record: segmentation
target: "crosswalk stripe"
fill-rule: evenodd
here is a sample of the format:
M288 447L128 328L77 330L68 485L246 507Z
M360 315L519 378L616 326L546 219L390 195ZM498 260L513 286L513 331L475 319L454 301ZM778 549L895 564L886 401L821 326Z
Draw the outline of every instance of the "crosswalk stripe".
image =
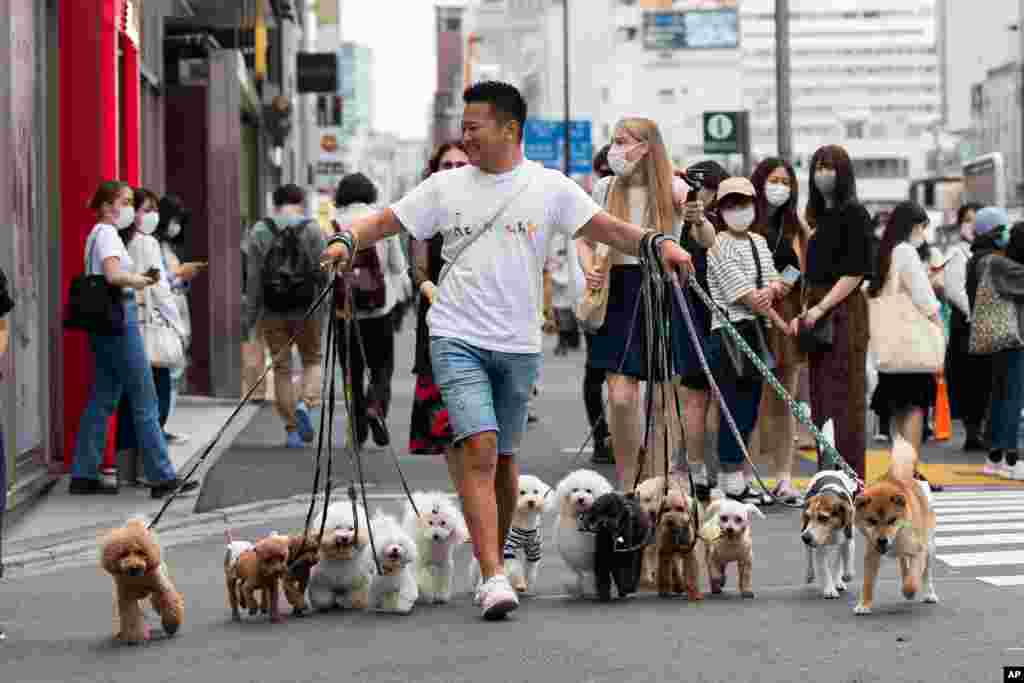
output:
M937 518L940 523L947 522L963 522L974 521L980 524L986 524L994 520L1005 521L1024 520L1024 512L1012 512L1005 514L998 511L986 511L981 514L976 512L970 513L962 513L948 514L937 512Z
M1007 498L1017 498L1024 499L1024 490L982 491L971 490L967 491L945 492L934 495L935 501L939 502L947 500L963 500L972 499L985 500Z
M934 508L937 513L968 513L973 512L996 513L1005 511L1008 512L1024 512L1024 502L1017 504L987 504L966 506L948 507L941 507L937 506Z
M978 577L979 580L994 586L1001 587L1019 586L1024 584L1024 575L1012 575L1010 576L992 576Z
M1013 505L1024 505L1024 497L1007 498L1006 497L994 499L969 499L947 500L938 499L933 501L933 505L936 509L940 509L956 507L977 507L981 508L1002 507Z
M965 546L1018 545L1024 545L1024 534L982 534L980 535L942 536L936 537L936 547Z
M987 523L981 528L979 523L965 524L942 524L943 518L940 517L939 523L936 529L936 533L952 533L975 532L983 529L985 531L1024 531L1024 521L1000 523Z
M937 559L955 568L967 567L1013 565L1024 565L1024 550L1012 550L1008 551L993 551L974 553L959 553L943 555L936 555Z

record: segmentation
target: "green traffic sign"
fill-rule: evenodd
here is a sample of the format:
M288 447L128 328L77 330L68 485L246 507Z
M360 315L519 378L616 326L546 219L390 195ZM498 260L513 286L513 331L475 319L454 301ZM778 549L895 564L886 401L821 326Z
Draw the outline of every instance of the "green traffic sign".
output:
M703 128L704 152L708 154L731 154L740 152L739 137L739 131L740 125L738 112L703 112Z

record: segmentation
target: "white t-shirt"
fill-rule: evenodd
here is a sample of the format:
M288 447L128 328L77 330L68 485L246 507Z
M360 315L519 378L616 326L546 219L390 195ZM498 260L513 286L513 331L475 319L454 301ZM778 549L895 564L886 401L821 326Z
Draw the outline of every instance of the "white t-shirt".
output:
M549 241L557 231L572 236L602 210L579 185L561 173L526 160L515 169L503 174L488 174L471 165L434 174L391 207L400 222L416 239L428 240L440 231L444 236L443 259L448 262L457 255L461 244L484 226L501 206L522 189L521 182L530 184L498 218L497 223L460 255L440 284L436 301L430 308L427 319L431 336L455 337L482 349L508 353L540 353L543 295L543 268Z
M92 257L87 264L87 274L100 275L104 274L102 262L109 257L118 257L120 261L120 269L129 272L134 272L134 263L125 246L116 228L109 224L98 223L94 227L87 238L86 247L86 258Z

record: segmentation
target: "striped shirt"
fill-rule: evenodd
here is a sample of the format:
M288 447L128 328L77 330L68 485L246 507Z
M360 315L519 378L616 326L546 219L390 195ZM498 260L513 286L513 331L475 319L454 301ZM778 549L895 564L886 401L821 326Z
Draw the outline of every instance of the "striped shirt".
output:
M514 559L519 550L524 550L527 562L538 562L542 556L541 536L538 528L527 529L511 527L507 536L503 552L504 559Z
M720 307L725 309L731 322L756 318L754 312L739 300L757 289L757 269L750 242L745 236L737 238L726 232L721 232L716 237L715 247L708 252L708 280L711 298ZM747 232L756 246L760 260L762 287L780 278L765 240L762 236ZM721 315L716 309L712 323L712 330L718 329L723 323Z

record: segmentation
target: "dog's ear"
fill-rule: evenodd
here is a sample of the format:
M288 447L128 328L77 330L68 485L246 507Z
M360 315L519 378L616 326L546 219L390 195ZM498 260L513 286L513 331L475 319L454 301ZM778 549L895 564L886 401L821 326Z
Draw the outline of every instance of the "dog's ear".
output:
M901 509L906 507L906 500L904 496L900 494L896 494L891 497L891 502L896 506Z

